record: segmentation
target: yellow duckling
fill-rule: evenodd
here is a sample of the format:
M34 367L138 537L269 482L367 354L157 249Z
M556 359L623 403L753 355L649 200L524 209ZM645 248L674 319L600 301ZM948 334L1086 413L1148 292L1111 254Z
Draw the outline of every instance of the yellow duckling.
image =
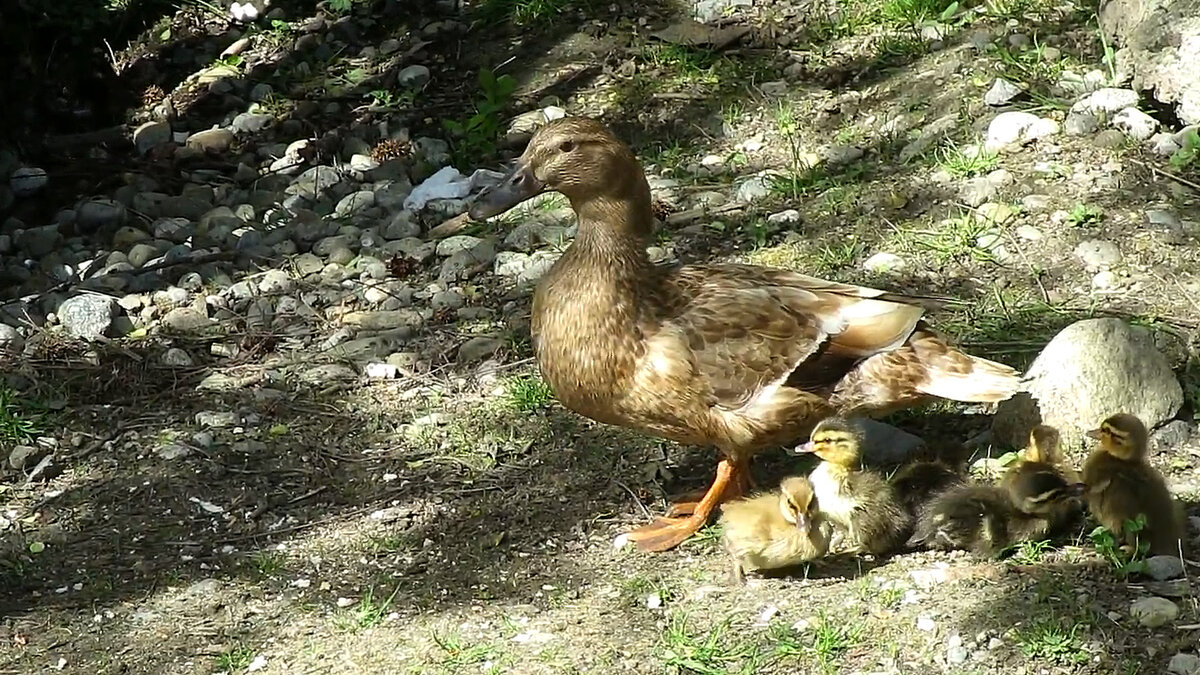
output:
M734 583L741 584L747 571L775 569L796 565L825 555L828 549L831 527L818 510L811 483L803 476L785 478L777 492L770 492L725 503L722 507L721 522L725 547L733 560L731 578Z
M1057 531L1076 521L1083 514L1083 504L1076 498L1056 499L1063 481L1071 485L1079 483L1078 474L1063 462L1060 452L1060 434L1056 428L1040 423L1031 430L1029 445L1023 450L1019 461L1007 471L1001 480L1001 486L1008 491L1014 506L1020 512L1034 516L1046 515L1052 522L1051 529ZM1048 495L1054 495L1055 510L1047 513L1045 504L1041 502Z
M892 487L882 475L862 466L861 455L862 433L858 426L844 418L830 417L819 423L811 434L810 441L800 448L800 452L812 452L823 460L809 476L821 512L835 527L834 537L843 543L845 552L880 555L892 552L904 543L911 529L911 517Z
M1136 546L1138 539L1148 542L1150 555L1178 555L1183 533L1183 521L1181 509L1173 499L1162 475L1148 463L1148 431L1139 417L1121 412L1105 419L1098 429L1088 432L1087 436L1100 440L1100 447L1089 456L1083 468L1083 478L1087 488L1087 502L1090 511L1098 522L1130 545ZM1125 532L1125 521L1135 519L1144 514L1145 526L1139 533Z

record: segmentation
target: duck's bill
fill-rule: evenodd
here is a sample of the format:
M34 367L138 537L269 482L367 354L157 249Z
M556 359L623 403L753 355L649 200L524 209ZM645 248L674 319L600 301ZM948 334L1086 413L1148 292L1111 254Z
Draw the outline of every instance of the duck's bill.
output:
M477 197L469 210L469 215L472 220L483 220L504 213L524 201L544 191L545 185L537 179L529 165L523 161L518 160L516 167L497 184L481 192Z
M1086 436L1093 439L1098 440L1102 438L1102 429L1093 429L1095 430L1090 430L1084 433Z
M815 445L812 441L808 441L795 447L792 451L796 454L801 454L812 453L815 449Z

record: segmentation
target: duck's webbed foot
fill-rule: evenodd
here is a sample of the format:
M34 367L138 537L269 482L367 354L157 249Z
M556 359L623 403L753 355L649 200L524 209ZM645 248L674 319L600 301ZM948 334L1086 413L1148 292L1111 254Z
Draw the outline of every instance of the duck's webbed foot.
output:
M635 529L627 533L628 538L636 542L640 550L651 552L659 552L671 549L684 541L707 523L718 505L723 502L741 497L749 489L748 473L745 461L736 463L723 458L718 465L717 474L713 483L697 501L684 501L673 504L666 517L655 519L652 523Z

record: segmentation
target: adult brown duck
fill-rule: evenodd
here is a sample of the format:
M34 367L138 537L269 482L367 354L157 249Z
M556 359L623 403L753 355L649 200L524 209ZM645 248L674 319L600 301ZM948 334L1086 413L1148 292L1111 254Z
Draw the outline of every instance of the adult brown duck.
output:
M962 353L930 330L922 320L924 307L901 295L811 277L790 271L743 264L663 265L651 263L646 252L654 225L649 186L634 153L599 121L571 116L541 126L504 180L478 196L469 213L476 220L497 215L546 190L566 195L579 219L577 237L536 287L532 305L531 334L540 371L562 405L586 417L684 443L715 446L721 455L714 483L703 493L674 504L666 516L628 533L643 551L670 550L705 524L721 502L742 496L750 486L748 460L758 451L805 438L817 422L833 414L879 415L938 397L967 402L993 402L1010 398L1020 384L1013 368Z

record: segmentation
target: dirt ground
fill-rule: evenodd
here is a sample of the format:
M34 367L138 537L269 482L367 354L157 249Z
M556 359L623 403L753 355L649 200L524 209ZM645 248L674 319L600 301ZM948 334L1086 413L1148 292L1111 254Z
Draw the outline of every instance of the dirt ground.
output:
M707 484L713 455L593 423L561 408L534 373L523 316L530 288L487 273L476 302L505 314L505 321L436 323L410 340L415 365L396 379L313 384L291 375L294 364L348 361L285 336L244 336L237 361L166 369L150 357L168 345L206 352L213 340L197 337L126 339L88 346L47 336L36 357L10 361L4 373L24 395L0 414L0 432L27 421L60 444L60 473L45 483L6 473L0 569L0 673L956 673L1164 673L1173 654L1195 650L1200 615L1193 584L1120 577L1084 536L1062 547L1029 546L1003 562L962 554L913 553L880 560L830 559L797 573L730 586L716 526L664 555L613 548L615 535L661 511L670 496ZM942 34L903 23L922 3L762 3L729 11L732 24L752 30L726 50L681 47L649 36L676 16L674 7L651 3L500 0L456 8L447 3L380 13L385 3L352 3L348 14L373 38L431 42L400 65L422 61L437 73L422 93L388 111L418 135L445 136L442 119L465 119L480 96L476 71L501 66L519 84L503 118L551 103L606 119L635 147L665 204L676 214L708 199L709 213L663 226L659 245L682 260L734 259L790 267L832 279L963 299L931 320L973 352L1024 368L1058 329L1080 318L1112 314L1151 328L1184 382L1194 443L1155 458L1178 494L1191 501L1200 487L1200 437L1192 420L1200 385L1195 365L1199 252L1194 239L1147 223L1145 211L1156 205L1197 220L1197 192L1155 169L1200 179L1193 166L1177 171L1136 143L1099 144L1095 136L1060 136L1009 154L971 156L995 113L982 99L997 74L1026 84L1035 95L1014 106L1061 120L1071 100L1053 88L1062 71L1107 70L1092 3L1010 0L963 8ZM943 404L887 420L934 443L966 440L988 426L985 410ZM218 40L226 29L187 4L127 51L169 61L173 42ZM1011 208L995 223L961 198L964 181L1001 169L1010 174L989 201ZM1150 630L1130 617L1129 602L1150 593L1173 598L1181 610L1174 623ZM1073 251L1080 240L1119 241L1123 258L1102 284ZM488 370L456 365L452 349L483 330L505 342ZM277 103L282 112L317 86L301 78L281 37L276 76L296 78ZM752 206L724 211L745 178L767 169L782 175ZM762 485L796 469L798 460L779 451L759 457L754 472ZM834 168L809 168L809 159L830 144L858 147L863 154ZM513 153L498 144L459 167L496 166ZM899 270L869 269L863 263L882 250L906 261ZM360 56L334 54L324 75L363 66ZM901 161L906 148L939 119L927 149ZM362 118L314 120L315 131L366 122ZM766 219L787 208L798 212L791 222ZM429 23L449 20L459 29L430 32ZM536 217L564 218L552 201ZM176 29L164 46L162 24ZM190 84L174 74L181 97ZM432 280L436 268L410 272ZM985 31L989 48L972 46Z

